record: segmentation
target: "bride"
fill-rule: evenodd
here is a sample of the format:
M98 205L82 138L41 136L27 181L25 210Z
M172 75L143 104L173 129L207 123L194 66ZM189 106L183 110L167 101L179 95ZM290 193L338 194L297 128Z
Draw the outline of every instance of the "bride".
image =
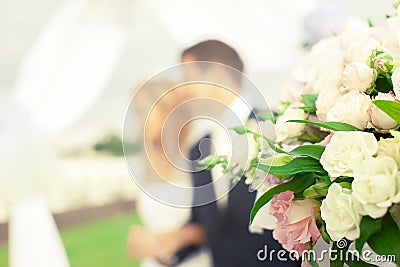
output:
M153 106L154 100L165 93L165 88L173 88L172 83L167 80L149 81L139 89L135 96L140 101L135 101L134 109L144 133L141 137L144 144L141 154L142 163L144 168L144 177L135 177L137 183L141 190L137 202L137 210L145 227L132 226L128 237L127 246L129 254L134 258L141 260L141 267L153 267L169 265L179 266L204 267L211 266L210 254L205 249L201 249L187 257L181 253L178 258L170 257L171 251L175 251L180 245L178 240L172 238L179 229L190 219L190 208L184 208L166 204L164 199L160 196L172 195L170 189L173 185L187 190L179 190L179 194L175 194L183 203L191 203L192 199L190 173L184 171L178 166L183 166L185 158L181 153L182 149L176 149L177 145L181 147L189 131L189 127L183 127L179 133L174 131L178 128L178 124L186 114L181 108L178 112L174 112L174 108L185 99L175 92L166 95ZM149 113L145 107L154 106ZM172 120L168 122L168 116L173 116ZM175 149L167 149L172 145Z

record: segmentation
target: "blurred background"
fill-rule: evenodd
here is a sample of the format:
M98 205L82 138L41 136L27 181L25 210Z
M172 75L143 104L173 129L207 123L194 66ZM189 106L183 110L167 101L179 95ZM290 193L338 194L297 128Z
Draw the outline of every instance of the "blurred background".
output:
M191 0L57 0L0 0L0 267L13 266L29 266L30 257L40 257L44 248L48 247L48 257L61 258L59 266L81 267L86 266L136 266L140 264L127 257L125 242L130 225L142 223L134 208L138 190L125 165L121 142L121 135L126 110L135 87L149 77L170 66L179 63L181 50L192 44L210 38L222 40L235 48L244 59L246 72L264 94L272 107L277 107L280 96L279 92L292 67L313 43L340 30L347 25L356 25L371 20L374 25L383 25L387 14L392 14L392 1L332 0L248 0L244 1L210 0L197 1ZM139 134L140 129L132 129L134 134Z

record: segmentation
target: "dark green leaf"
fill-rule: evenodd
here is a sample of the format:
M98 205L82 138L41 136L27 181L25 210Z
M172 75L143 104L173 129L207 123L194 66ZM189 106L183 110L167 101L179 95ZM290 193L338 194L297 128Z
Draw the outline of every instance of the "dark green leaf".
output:
M378 91L383 93L387 93L391 91L393 87L392 86L391 80L384 77L380 77L376 80L375 85L376 85L375 87Z
M355 245L356 248L360 254L365 243L371 235L381 230L382 224L382 219L374 219L368 216L364 216L361 221L360 226L360 237L356 240Z
M321 235L323 239L326 243L330 244L331 240L331 239L328 233L327 234L326 225L325 220L324 222L321 218L322 223L321 228Z
M392 118L399 124L400 124L400 103L392 101L384 100L374 100L373 102L375 105L376 106L387 114Z
M396 264L400 266L400 234L399 229L388 212L383 218L382 222L382 226L381 230L372 235L367 241L370 247L377 253L381 255L389 256L390 255L394 255Z
M321 156L325 149L325 147L324 146L316 145L304 145L296 148L289 152L289 155L294 156L307 156L315 159L320 160Z
M361 130L352 125L346 123L336 122L315 122L307 120L290 120L287 122L291 122L308 124L317 126L331 130L338 131L359 131Z
M274 195L290 190L296 194L302 191L314 183L317 177L312 173L302 173L304 174L299 174L293 177L291 181L278 185L272 188L263 194L256 202L251 212L250 219L250 225L258 211L274 197Z
M326 174L326 171L322 167L318 160L308 157L299 157L294 159L286 164L281 166L273 166L261 164L254 164L251 166L262 170L267 173L269 173L277 176L281 176L288 177L300 173L313 172L322 174Z

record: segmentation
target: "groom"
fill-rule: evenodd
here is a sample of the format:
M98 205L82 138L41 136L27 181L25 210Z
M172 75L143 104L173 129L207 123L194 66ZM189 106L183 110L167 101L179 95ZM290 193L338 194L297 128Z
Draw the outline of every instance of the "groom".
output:
M249 232L249 217L251 209L255 201L256 193L248 191L248 187L244 181L244 176L229 192L229 184L224 188L229 194L224 198L220 188L215 187L215 172L207 170L197 171L199 166L193 163L192 176L194 191L194 205L191 218L187 225L167 237L171 240L164 250L164 257L174 253L178 258L182 258L191 248L205 246L209 247L212 255L214 267L237 267L278 266L300 266L299 261L292 261L287 257L276 257L278 251L283 250L280 244L272 238L272 231L266 231L262 234L253 234ZM185 50L182 55L182 63L197 61L209 61L224 64L242 72L243 68L242 60L234 49L222 42L214 40L207 40ZM251 112L243 110L239 111L236 103L238 99L236 95L223 90L199 84L198 88L194 87L190 92L194 97L214 99L235 111L235 115L244 117L244 120L248 119ZM213 129L203 129L204 136L200 136L190 150L190 160L196 162L211 152L211 143L206 141L211 139L216 147L217 152L223 145ZM224 80L224 85L228 84L233 88L241 88L241 80L227 68L215 69L204 67L192 70L186 76L196 74L205 77L217 77ZM265 255L265 245L269 251L275 250L275 255ZM208 201L206 200L219 199L216 201ZM202 129L193 131L199 133Z

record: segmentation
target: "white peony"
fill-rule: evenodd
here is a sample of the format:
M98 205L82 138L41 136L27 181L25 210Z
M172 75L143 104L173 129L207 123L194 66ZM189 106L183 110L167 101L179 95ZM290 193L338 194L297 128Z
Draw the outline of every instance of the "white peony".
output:
M391 133L394 137L395 138L380 139L378 143L378 154L381 155L387 156L393 158L396 162L398 166L399 170L400 168L400 132L396 131L391 131Z
M327 121L333 121L347 123L352 125L362 130L365 129L370 122L369 110L372 106L372 102L370 98L366 94L355 91L350 91L339 98L335 104L330 110L327 114Z
M327 117L327 114L332 107L334 106L337 101L343 94L343 92L338 91L340 90L334 90L328 89L326 90L322 90L318 95L318 97L316 101L316 108L317 108L316 112L318 119L322 121L326 121Z
M397 100L400 100L400 67L398 67L393 73L391 78L392 80L394 93Z
M385 130L392 129L397 126L397 122L380 109L374 105L373 104L370 111L371 121L372 125L376 128ZM375 98L375 100L384 100L395 101L394 97L391 94L379 93L378 94Z
M356 90L360 92L365 92L371 85L374 78L374 72L370 67L363 63L357 62L352 62L354 63L347 64L344 69L343 74L343 83L344 89L349 90Z
M288 122L286 121L291 120L303 120L307 118L307 114L303 110L299 108L300 104L293 104L288 107L282 115L277 119L275 127L276 142L282 142L288 139L301 135L305 128L305 124Z
M359 131L353 131L349 132L335 132L332 137L329 144L326 147L321 157L320 161L323 167L333 179L342 176L347 176L352 177L354 169L357 166L364 160L373 156L378 151L378 143L373 134Z
M354 180L352 184L353 196L355 198L358 208L359 213L362 215L368 215L373 218L378 218L382 217L386 214L389 207L394 203L400 202L400 174L398 170L398 167L394 159L386 156L382 156L377 158L370 158L365 160L354 169Z
M325 221L326 225L326 229L333 241L338 241L343 238L346 238L350 240L356 240L360 235L360 230L359 226L361 219L361 217L356 210L354 206L353 199L351 195L350 190L344 189L337 183L333 183L329 188L328 193L326 197L322 202L321 209L321 218Z

